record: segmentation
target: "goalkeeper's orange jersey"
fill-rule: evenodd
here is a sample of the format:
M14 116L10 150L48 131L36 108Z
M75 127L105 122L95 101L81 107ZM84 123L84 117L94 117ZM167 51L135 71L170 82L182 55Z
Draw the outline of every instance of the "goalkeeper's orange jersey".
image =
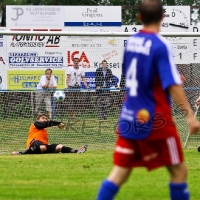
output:
M34 125L34 124L35 123L31 124L30 129L29 127L28 137L26 145L26 146L28 149L31 142L33 139L38 140L44 143L44 144L48 144L48 134L45 128L41 129L37 129Z

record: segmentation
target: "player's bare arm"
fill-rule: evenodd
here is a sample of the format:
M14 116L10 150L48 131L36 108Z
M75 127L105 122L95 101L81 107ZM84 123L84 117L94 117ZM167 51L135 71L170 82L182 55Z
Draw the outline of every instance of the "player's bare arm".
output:
M81 77L84 84L87 89L90 87L88 86L86 80L84 76Z
M45 84L42 88L48 88L49 82L50 84L50 79L47 79L46 83Z
M49 88L56 89L58 87L56 86L49 86Z
M181 85L174 85L169 88L169 90L170 94L176 104L177 105L178 105L181 111L185 112L186 116L186 119L190 129L190 133L193 134L193 133L197 133L200 128L200 124L198 120L194 117L194 113L191 108L188 102L184 91Z

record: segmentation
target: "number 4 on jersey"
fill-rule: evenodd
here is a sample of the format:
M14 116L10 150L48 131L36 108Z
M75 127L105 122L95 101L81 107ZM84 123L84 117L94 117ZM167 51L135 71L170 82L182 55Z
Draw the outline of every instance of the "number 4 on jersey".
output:
M136 67L137 63L137 59L135 58L133 58L127 72L126 79L126 85L128 89L129 87L129 95L132 96L137 96L138 80L137 82L136 75L137 68Z

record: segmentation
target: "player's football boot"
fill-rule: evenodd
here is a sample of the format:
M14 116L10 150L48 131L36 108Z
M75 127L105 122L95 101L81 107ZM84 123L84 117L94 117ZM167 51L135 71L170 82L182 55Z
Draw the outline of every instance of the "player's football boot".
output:
M86 145L85 145L81 147L77 150L77 153L85 153L83 152L87 151L88 146Z

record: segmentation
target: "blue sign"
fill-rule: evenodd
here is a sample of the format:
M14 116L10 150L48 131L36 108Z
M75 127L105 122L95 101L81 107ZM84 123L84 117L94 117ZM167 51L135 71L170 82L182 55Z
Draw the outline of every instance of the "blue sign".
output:
M85 72L85 78L88 85L91 89L96 89L96 81L95 83L96 72ZM118 84L119 80L118 77L117 77L113 75L114 78L117 84ZM85 89L85 87L82 81L81 83L81 88ZM114 85L111 81L110 83L110 87L114 86Z
M64 22L64 26L85 26L83 27L87 26L85 27L90 26L101 26L99 27L104 26L122 26L122 22Z

